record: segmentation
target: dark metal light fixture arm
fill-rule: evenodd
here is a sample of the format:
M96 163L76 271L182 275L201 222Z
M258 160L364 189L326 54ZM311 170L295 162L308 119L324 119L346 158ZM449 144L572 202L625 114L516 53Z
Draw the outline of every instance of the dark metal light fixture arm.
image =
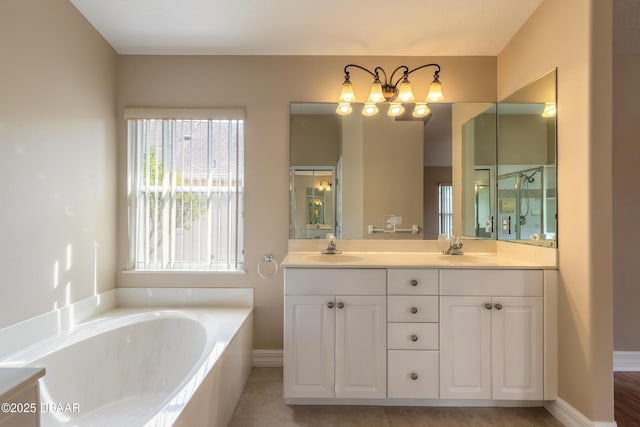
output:
M437 77L439 76L440 68L439 64L431 63L433 64L426 64L415 68L411 70L408 70L406 73L407 75L413 73L413 72L421 69L424 68L432 66L436 67L436 71L434 72L434 76Z
M349 73L348 68L351 67L355 67L364 71L368 73L374 77L375 78L377 74L371 71L366 68L356 64L349 64L345 66L344 69L345 76L349 76Z
M403 65L398 67L393 71L389 80L389 85L395 88L398 84L405 76L409 74L409 68ZM394 75L400 70L404 70L403 74L394 82L393 81Z

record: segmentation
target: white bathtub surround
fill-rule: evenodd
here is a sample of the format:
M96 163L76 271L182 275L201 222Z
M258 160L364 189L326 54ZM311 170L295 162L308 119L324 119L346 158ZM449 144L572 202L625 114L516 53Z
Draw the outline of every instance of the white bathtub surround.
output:
M174 307L253 307L253 289L247 288L117 288L117 306L122 307L165 307L169 306Z
M0 329L0 361L4 360L6 356L30 345L73 328L78 324L116 307L116 290L112 290L83 299L75 303L43 314L7 327Z
M113 299L120 301L120 306L53 334L0 359L0 366L44 366L48 373L41 381L41 402L78 404L80 411L76 413L43 413L42 426L57 425L61 422L70 422L75 425L161 426L180 425L227 425L252 366L252 290L180 289L165 289L158 293L154 290L138 289L134 291L117 289ZM0 330L0 343L22 331L28 335L30 327L42 337L42 318ZM147 305L169 305L172 292L181 307L167 308L131 308L142 301ZM215 305L221 301L236 301L237 307L186 307L189 303L200 306L207 304Z

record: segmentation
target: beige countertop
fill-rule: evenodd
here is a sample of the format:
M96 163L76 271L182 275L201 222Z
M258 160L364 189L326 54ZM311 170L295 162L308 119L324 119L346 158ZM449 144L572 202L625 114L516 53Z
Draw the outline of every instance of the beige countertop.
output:
M45 368L18 367L4 368L0 368L0 401L5 402L20 391L38 381L39 378L45 375Z
M446 255L436 252L345 252L335 255L324 255L319 252L311 252L298 251L289 252L282 262L282 267L318 268L416 268L456 268L489 269L555 269L556 265L544 265L534 261L520 258L502 256L494 252L467 252L463 255Z

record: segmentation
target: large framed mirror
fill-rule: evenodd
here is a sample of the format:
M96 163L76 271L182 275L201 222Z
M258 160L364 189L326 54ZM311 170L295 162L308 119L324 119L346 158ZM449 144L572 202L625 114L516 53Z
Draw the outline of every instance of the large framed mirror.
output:
M557 73L554 69L532 83L522 88L498 103L497 133L498 137L497 166L496 184L497 188L497 239L553 247L557 247L557 144L556 89Z
M372 117L366 117L359 113L363 105L353 104L354 112L347 116L336 115L336 103L291 103L290 109L290 239L322 238L328 231L343 239L437 239L440 233L450 236L453 232L453 192L463 190L453 188L452 170L453 166L452 145L461 143L463 125L484 112L495 119L495 103L430 103L431 114L418 120L409 114L395 118L387 116L383 106L379 114ZM492 215L493 208L486 198L492 196L491 178L484 179L482 174L489 159L493 159L491 177L495 176L495 124L492 136L482 122L488 120L486 116L476 118L478 160L473 164L477 171L476 209L469 214L479 218ZM309 215L310 198L317 202L317 194L323 194L324 217ZM477 238L491 238L493 235L477 234ZM319 182L330 183L330 190L322 186ZM327 203L331 203L331 215L327 214ZM472 219L475 224L481 219Z

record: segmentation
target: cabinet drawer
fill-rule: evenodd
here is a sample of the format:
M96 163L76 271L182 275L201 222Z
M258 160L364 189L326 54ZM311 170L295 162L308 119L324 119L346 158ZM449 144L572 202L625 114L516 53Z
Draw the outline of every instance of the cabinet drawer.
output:
M438 269L388 269L388 294L403 295L438 295Z
M388 388L388 398L394 398L437 399L439 396L439 353L435 351L409 350L388 350L388 376L387 380Z
M543 296L543 270L493 270L441 269L440 274L440 295L485 296L489 295L512 296Z
M438 322L438 296L387 296L388 306L388 322Z
M438 350L438 323L389 323L387 326L387 345L388 349L428 350Z
M352 269L342 268L338 269L322 268L285 268L285 295L386 295L386 269L364 269L356 268Z

